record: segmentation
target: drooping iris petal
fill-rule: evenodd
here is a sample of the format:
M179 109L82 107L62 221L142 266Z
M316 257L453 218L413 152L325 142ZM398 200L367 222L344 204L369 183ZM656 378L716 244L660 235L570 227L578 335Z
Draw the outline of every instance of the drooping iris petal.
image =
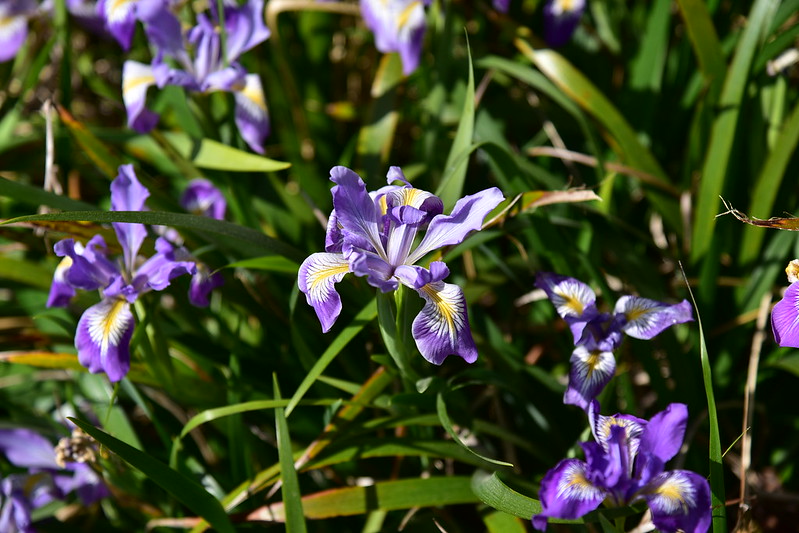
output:
M76 293L75 289L67 283L65 275L67 270L69 269L73 262L71 258L67 256L60 261L55 271L48 296L47 307L63 307L67 306Z
M105 20L110 33L119 43L126 52L130 49L136 22L136 8L139 0L99 0L97 6L98 12Z
M687 405L679 403L671 403L665 410L658 413L651 418L641 436L640 449L654 455L664 462L668 461L678 453L684 438L688 415Z
M666 471L655 477L650 484L645 495L652 517L653 524L661 531L665 533L673 533L680 531L687 533L704 533L709 531L711 522L711 500L709 483L705 478L691 471L680 470Z
M451 353L460 356L469 364L477 360L477 351L470 329L466 301L460 286L439 281L434 281L423 286L416 291L425 301L424 307L414 320L412 326L412 333L419 351L427 361L440 366Z
M570 359L571 364L568 387L564 395L564 403L578 406L583 409L587 409L590 402L596 397L612 378L615 372L615 358L611 352L601 351L598 347L590 345L580 345L575 348Z
M582 316L586 309L595 305L596 296L593 290L586 284L576 279L547 272L539 272L536 276L535 286L544 291L562 318Z
M623 315L627 322L621 328L629 336L640 339L650 339L669 327L676 324L693 321L692 305L685 299L678 304L671 305L640 297L626 295L618 299L614 311L614 315Z
M350 271L350 264L341 254L321 252L310 255L301 265L298 272L298 287L305 294L308 304L313 307L321 323L323 332L327 332L332 326L339 315L342 307L340 297L333 286L338 282Z
M254 74L245 75L243 88L234 91L234 97L236 105L235 116L235 121L240 133L245 141L255 152L263 154L265 142L270 133L271 129L267 105L259 75Z
M787 288L783 297L773 308L771 316L772 329L775 340L779 346L799 348L799 282L794 282Z
M190 181L183 193L180 200L180 204L183 208L192 213L220 220L224 219L226 208L226 201L224 196L220 190L207 179L197 178Z
M366 190L365 184L355 172L343 166L332 167L330 178L336 185L331 190L334 208L340 224L347 232L360 237L370 244L381 256L385 257L378 227L379 214L372 199Z
M146 108L146 99L147 89L156 83L153 70L150 66L136 61L126 60L123 67L122 84L123 99L126 110L128 127L140 133L147 133L155 127L159 119L159 115Z
M119 167L119 173L111 184L111 211L145 211L144 203L149 196L149 191L139 181L130 163ZM135 260L142 243L146 237L147 231L143 224L135 223L124 223L114 222L113 226L120 244L123 250L124 262L128 272L133 272L135 265Z
M55 460L54 448L51 442L37 432L23 428L2 428L0 432L0 450L12 464L25 468L43 468L55 469L59 468Z
M558 463L553 469L549 470L542 480L539 496L543 508L543 512L532 517L532 522L535 529L542 531L546 530L547 518L555 518L574 519L596 509L602 502L606 495L605 491L589 482L587 474L587 463L574 459L565 459Z
M130 367L130 357L129 346L134 327L134 322L128 301L121 298L106 298L86 310L80 318L76 333L75 343L78 353L79 362L93 373L105 372L113 383L120 380L127 374Z
M481 229L485 217L500 203L505 199L502 193L496 186L475 194L465 196L457 201L450 215L439 214L432 219L422 240L418 246L407 258L406 264L413 264L430 252L444 246L460 244L470 232Z
M553 47L557 47L565 45L570 39L577 27L585 7L585 0L547 0L543 8L544 22L544 36L547 43Z
M28 33L28 23L27 18L36 8L35 2L28 0L20 0L8 1L8 0L0 4L0 62L5 62L15 57L25 41Z

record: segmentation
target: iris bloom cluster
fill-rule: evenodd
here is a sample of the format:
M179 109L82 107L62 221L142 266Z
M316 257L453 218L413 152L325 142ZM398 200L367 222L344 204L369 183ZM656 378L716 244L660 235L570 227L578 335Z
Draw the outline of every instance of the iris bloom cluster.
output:
M419 64L426 27L426 23L424 6L429 4L431 0L360 0L361 12L366 25L374 34L376 48L381 52L386 53L398 52L402 61L403 72L406 76L415 71Z
M545 292L559 314L569 325L573 335L575 348L570 359L571 367L568 386L564 398L564 403L575 405L585 409L607 384L615 373L615 359L613 352L621 343L623 333L635 338L649 340L672 325L693 320L692 308L688 300L672 305L631 295L622 296L616 303L613 314L599 312L596 306L596 295L586 284L573 278L550 273L538 273L535 285Z
M238 61L242 54L268 39L270 32L263 20L263 0L251 0L240 6L233 0L224 0L223 17L218 13L217 2L210 2L210 16L199 12L196 25L184 32L180 21L170 9L170 2L163 0L112 0L102 2L97 6L105 16L110 30L123 45L128 44L137 20L143 23L147 37L157 53L150 65L130 60L125 62L123 69L123 98L128 116L128 126L143 134L154 128L159 119L158 115L146 108L146 96L148 88L155 85L161 88L170 85L182 87L190 91L206 93L216 91L233 92L235 103L235 122L242 137L255 152L263 153L265 140L271 131L263 88L258 75L248 73ZM219 27L224 18L224 28Z
M600 416L598 402L593 401L589 409L589 419L595 441L581 443L587 461L564 459L546 474L541 483L540 496L543 512L533 517L534 528L544 531L548 518L576 519L597 508L603 503L613 507L629 505L645 500L649 507L654 525L662 532L704 533L709 529L711 518L710 488L707 479L693 472L685 470L664 470L665 463L677 454L683 442L688 414L685 404L674 403L648 421L629 415Z
M85 506L108 496L108 490L100 477L89 465L96 459L93 447L85 437L76 436L63 438L56 448L43 436L31 430L22 428L0 429L0 450L12 465L25 469L27 473L15 473L3 477L0 483L0 532L33 532L31 512L55 500L62 499L74 491Z
M789 263L785 270L789 281L791 284L786 290L782 299L773 307L771 318L773 334L776 342L781 346L799 348L799 259L795 259Z
M77 290L100 290L102 297L100 302L88 308L79 320L75 341L80 363L94 373L105 372L111 381L116 382L126 375L130 367L129 345L134 329L134 319L130 307L143 293L164 290L175 277L186 274L193 276L189 294L190 301L197 306L208 305L208 293L221 282L219 278L205 275L194 259L184 248L176 246L162 236L155 241L156 254L145 260L139 255L140 249L147 235L147 229L143 224L129 223L113 223L113 227L122 250L122 257L117 260L110 259L108 247L101 235L95 235L84 245L70 238L57 242L54 247L56 255L64 258L56 270L48 299L48 306L66 306ZM119 167L119 174L111 185L111 205L113 211L143 211L149 192L138 180L131 164Z
M324 252L311 254L301 265L298 275L299 288L315 311L325 332L331 328L341 311L341 300L334 287L348 272L366 278L368 283L385 293L395 290L402 284L415 290L425 300L425 306L412 323L412 334L420 352L428 362L439 365L452 353L471 363L478 357L470 329L465 299L461 287L443 281L450 272L443 261L434 261L426 268L417 264L428 254L440 248L462 242L471 231L480 229L484 219L503 199L502 193L494 187L460 199L449 215L443 215L443 202L431 193L412 187L398 167L391 167L387 177L389 186L368 193L364 183L356 173L342 165L331 169L333 209L328 222ZM425 235L417 242L417 234L426 227ZM392 185L399 180L403 185Z

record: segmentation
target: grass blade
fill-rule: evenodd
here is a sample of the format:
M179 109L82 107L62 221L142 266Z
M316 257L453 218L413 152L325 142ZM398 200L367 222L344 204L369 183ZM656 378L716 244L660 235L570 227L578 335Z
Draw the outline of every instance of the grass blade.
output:
M277 442L282 480L282 497L286 520L287 533L306 533L306 526L303 511L303 503L296 471L294 466L291 442L284 408L278 407L275 412ZM276 374L273 374L273 382L275 401L282 400Z

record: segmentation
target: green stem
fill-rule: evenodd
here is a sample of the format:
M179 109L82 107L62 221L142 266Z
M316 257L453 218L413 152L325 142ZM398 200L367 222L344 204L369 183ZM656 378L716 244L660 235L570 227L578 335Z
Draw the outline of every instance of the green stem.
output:
M618 533L624 533L625 529L625 517L619 517L615 519L615 527Z

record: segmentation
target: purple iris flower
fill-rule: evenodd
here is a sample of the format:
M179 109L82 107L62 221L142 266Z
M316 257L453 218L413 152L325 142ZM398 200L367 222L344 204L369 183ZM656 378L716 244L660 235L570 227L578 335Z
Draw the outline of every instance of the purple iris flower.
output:
M177 85L189 90L201 92L224 91L233 93L236 106L234 118L242 137L255 152L263 153L265 140L270 131L268 112L262 85L259 76L247 73L237 61L242 54L266 40L270 33L263 20L263 0L252 0L241 6L230 0L224 2L224 29L220 30L216 2L211 3L211 16L201 13L197 15L197 25L184 33L180 23L164 0L138 0L138 16L144 23L147 36L158 52L151 66L127 60L123 69L123 97L128 115L128 126L143 134L155 126L159 117L145 108L147 88L155 84L160 88L168 85ZM220 31L225 32L224 50Z
M693 321L692 307L687 300L672 305L631 295L622 296L617 302L612 314L602 313L595 307L596 295L586 284L573 278L542 272L537 275L535 286L545 291L558 313L569 325L573 335L575 348L570 359L571 365L568 387L564 396L564 402L585 409L607 384L615 373L615 358L612 352L621 344L623 333L635 338L648 340L675 324Z
M510 0L493 0L492 4L493 4L494 9L502 13L507 13L509 8Z
M547 43L553 47L557 47L565 45L570 39L577 27L586 5L586 0L547 0L543 8L544 22L544 36Z
M25 41L28 33L28 18L34 15L38 8L36 0L5 0L0 3L0 62L4 62L14 58Z
M34 531L31 525L31 511L58 499L64 499L67 494L75 491L83 503L88 505L109 495L108 489L100 477L86 461L89 457L94 458L94 453L86 455L86 449L80 450L84 453L65 457L69 462L59 461L57 450L61 445L55 447L43 436L31 430L22 428L0 428L0 450L13 465L27 469L29 473L21 474L13 474L4 478L0 487L0 495L2 502L0 509L0 532L27 532ZM69 436L61 442L72 440ZM61 459L65 458L62 452Z
M799 348L799 259L795 259L789 263L785 270L789 281L791 284L785 292L783 298L773 307L771 318L773 334L776 342L781 346Z
M366 25L374 34L376 47L380 52L387 53L398 52L402 61L404 74L409 76L418 66L420 59L426 26L424 6L429 4L429 0L422 1L416 0L360 0L361 12Z
M705 478L691 471L681 470L664 470L665 463L677 454L683 442L688 414L685 404L674 403L648 421L627 415L602 416L598 414L599 404L595 400L589 409L589 417L595 441L581 443L587 460L564 459L544 476L539 494L544 511L532 518L533 527L545 531L548 518L576 519L597 508L603 502L612 507L629 505L639 501L646 501L650 509L654 525L665 533L672 533L680 530L686 533L703 533L708 530L711 520L711 505L709 484Z
M366 277L368 283L384 292L396 290L400 283L417 291L426 303L412 325L412 335L421 354L430 362L439 366L450 353L458 355L470 363L476 361L477 353L469 326L466 302L461 287L443 281L450 272L442 261L434 261L426 268L417 265L427 254L442 247L461 243L471 231L480 229L484 218L504 199L502 193L496 187L459 199L450 215L443 215L443 202L432 193L411 187L399 167L391 167L387 177L389 185L371 193L366 191L365 184L354 171L338 165L331 170L333 209L329 219L324 252L311 254L301 265L298 275L299 288L315 311L325 332L331 328L341 311L341 299L333 286L348 273ZM414 246L418 233L426 228L425 236ZM390 185L399 180L404 185Z
M143 224L125 223L112 223L124 256L117 262L109 259L106 243L101 235L95 235L84 247L72 239L60 240L54 247L56 254L66 260L56 272L48 301L49 305L63 305L67 302L65 285L74 289L101 290L102 300L85 311L79 321L75 342L80 363L94 373L105 372L111 381L116 382L124 377L130 366L129 344L133 332L134 322L130 306L140 295L152 290L159 291L165 289L176 276L196 273L195 262L183 259L189 255L181 248L177 248L164 238L158 238L155 244L156 254L141 262L139 255L140 248L148 233ZM142 211L149 192L138 180L131 165L121 165L117 178L111 183L111 203L113 211Z
M191 180L183 193L180 200L180 204L183 208L192 213L220 220L224 219L226 208L226 201L224 196L220 190L209 181L198 177L197 179Z

